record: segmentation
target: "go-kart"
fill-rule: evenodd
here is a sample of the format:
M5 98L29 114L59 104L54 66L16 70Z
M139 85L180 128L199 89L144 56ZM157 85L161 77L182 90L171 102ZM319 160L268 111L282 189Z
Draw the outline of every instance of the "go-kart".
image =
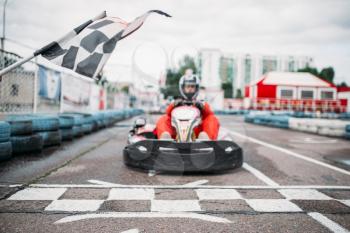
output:
M201 114L199 109L191 104L174 108L171 114L171 121L172 125L176 130L176 139L166 140L158 140L154 132L154 125L147 124L145 118L140 118L136 119L133 127L129 133L127 146L123 150L124 163L128 166L145 170L150 170L172 172L220 172L225 170L237 168L242 166L243 157L241 148L231 140L221 140L219 131L219 139L214 141L210 140L197 140L193 129L201 123Z

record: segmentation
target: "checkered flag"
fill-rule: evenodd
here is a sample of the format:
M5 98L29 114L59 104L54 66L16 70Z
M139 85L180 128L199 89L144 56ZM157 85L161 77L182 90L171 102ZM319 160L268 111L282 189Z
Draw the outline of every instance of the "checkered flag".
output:
M110 56L119 40L123 39L141 27L148 16L152 13L157 13L171 18L171 16L159 10L151 10L137 18L132 22L128 23L116 17L107 17L106 12L104 12L95 18L84 23L73 30L59 40L51 43L34 53L35 56L40 55L58 65L72 70L82 75L89 77L94 78L98 75Z

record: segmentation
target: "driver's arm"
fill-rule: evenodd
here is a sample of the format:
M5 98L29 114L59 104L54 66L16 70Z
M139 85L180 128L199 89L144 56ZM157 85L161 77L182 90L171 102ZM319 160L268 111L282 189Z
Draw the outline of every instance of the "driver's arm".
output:
M166 113L170 118L171 114L171 113L174 108L174 103L170 103L166 110Z

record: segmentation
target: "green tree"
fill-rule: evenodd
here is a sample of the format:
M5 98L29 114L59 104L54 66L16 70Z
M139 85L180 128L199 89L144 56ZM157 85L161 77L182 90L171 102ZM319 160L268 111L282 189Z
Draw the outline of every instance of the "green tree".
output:
M177 69L167 69L166 76L166 81L165 88L162 88L161 91L166 99L168 96L179 97L180 95L178 85L180 79L183 75L187 69L192 69L193 73L197 73L197 69L194 58L191 57L187 55L179 62L179 68Z
M319 72L318 72L317 68L311 67L304 67L306 68L298 69L297 73L298 72L307 72L312 74L328 82L333 83L334 79L335 73L334 69L332 67L328 67L324 68Z
M333 81L335 73L333 68L331 67L326 67L328 68L323 68L319 74L319 77L331 83L333 83Z
M348 87L347 83L343 81L344 82L342 82L339 84L337 84L337 87Z
M299 68L297 72L307 72L312 74L318 77L319 76L319 72L318 72L317 68L307 66L307 67L300 69Z
M223 82L221 87L224 91L224 98L233 98L233 92L232 83L228 82L224 83Z
M243 98L241 89L237 89L236 91L236 95L235 98L242 99Z

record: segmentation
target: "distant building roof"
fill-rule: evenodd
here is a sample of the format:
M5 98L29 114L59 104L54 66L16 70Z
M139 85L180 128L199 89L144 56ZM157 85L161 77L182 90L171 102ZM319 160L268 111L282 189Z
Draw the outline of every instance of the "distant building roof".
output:
M300 86L321 87L334 87L334 85L317 77L316 76L306 72L269 72L260 79L254 82L252 85L256 84L261 82L266 85L277 85L296 86Z

